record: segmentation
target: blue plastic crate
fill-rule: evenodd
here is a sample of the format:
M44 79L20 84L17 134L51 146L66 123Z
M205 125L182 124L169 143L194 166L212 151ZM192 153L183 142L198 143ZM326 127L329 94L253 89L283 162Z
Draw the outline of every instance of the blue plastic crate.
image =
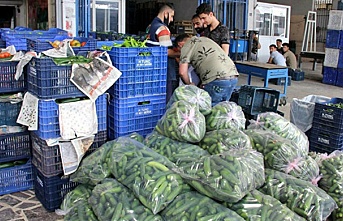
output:
M326 48L339 48L340 40L341 36L340 38L340 32L341 34L340 30L327 30L326 44Z
M0 48L6 48L6 41L5 41L1 39L0 40Z
M337 70L337 76L335 85L341 87L343 87L343 68L342 70L341 68Z
M49 139L56 138L60 137L59 118L58 111L58 105L55 100L39 100L38 107L38 130L34 131L41 139ZM98 131L106 130L107 126L107 94L102 94L104 95L99 96L95 102L96 106L96 110L98 121Z
M323 76L322 83L331 85L335 85L337 77L337 70L336 68L328 67L324 67L323 70Z
M134 98L120 99L112 99L108 108L108 133L109 139L113 140L115 138L129 134L133 132L136 132L144 136L153 130L156 125L158 120L162 117L165 112L166 102L166 94L161 94L159 95L147 96L143 96Z
M232 55L236 53L244 53L248 52L248 48L249 44L248 40L240 39L230 39L230 55Z
M45 39L37 38L39 39L33 38L28 38L26 39L27 43L27 50L30 51L34 51L38 53L44 51L48 50L53 48L53 47L50 42L54 42L55 40L62 41L65 39L70 38L67 36L56 36L55 38L49 39Z
M343 99L341 98L332 98L332 99L325 103L315 103L314 115L313 120L313 125L319 124L321 125L325 125L325 128L329 128L330 131L334 133L343 133L343 109L341 108L330 106L326 104L332 104L343 103Z
M259 113L268 112L275 112L277 111L280 95L280 91L268 88L246 85L242 85L244 86L241 86L238 100L238 104L242 107L243 112L247 114L254 115Z
M52 212L59 208L62 202L65 195L69 192L73 190L79 183L71 182L69 177L60 176L46 177L41 173L37 169L34 165L33 167L34 187L36 197L42 204L46 210Z
M152 70L144 70L126 71L122 71L122 75L112 87L107 91L112 95L119 99L140 96L144 96L157 95L162 93L166 93L166 80L167 76L166 74L166 70L162 69L154 69Z
M340 50L339 53L339 57L337 65L338 70L339 69L343 69L343 50Z
M117 41L97 41L97 49L101 49L101 48L103 45L108 46L113 46L115 42L117 44L121 44L125 41L119 40L115 40Z
M148 70L158 69L167 71L167 47L157 47L135 48L117 47L113 47L109 54L113 65L121 71L125 71Z
M27 46L26 39L24 38L6 38L6 47L13 45L17 51L27 51Z
M25 159L29 158L31 155L31 144L29 132L18 132L20 133L15 133L0 135L0 163L18 160Z
M46 32L59 35L68 35L68 32L65 30L58 28L48 28L50 29Z
M304 71L294 70L296 71L289 71L289 75L291 76L291 80L296 81L303 81L305 76L305 75Z
M32 165L31 160L28 160L26 164L0 169L0 195L2 195L17 192L26 190L34 188L33 187L33 176Z
M0 61L0 93L15 92L19 92L24 91L26 90L25 71L23 73L21 77L17 80L15 80L15 75L18 62L19 61Z
M312 128L310 140L310 142L314 142L324 146L322 147L330 147L330 149L343 149L343 133L333 133L330 129L329 127L317 127L315 123Z
M81 43L83 42L87 42L86 43L83 47L72 47L73 50L76 56L77 55L80 53L92 51L96 50L97 42L97 40L91 38L79 37L75 37L72 39L77 40Z
M284 85L285 83L285 78L273 78L275 79L270 79L269 82L274 83L276 85ZM291 80L292 80L291 76L288 76L288 81L287 86L291 86Z
M0 125L14 126L18 126L19 124L16 123L16 121L20 112L21 108L22 102L15 103L7 102L0 102Z
M48 146L46 140L40 138L35 134L31 132L32 144L32 163L45 177L49 177L59 175L63 173L62 161L60 151L58 145ZM95 135L93 143L87 151L85 156L91 153L97 149L104 144L107 140L107 132L105 129L104 131L100 131Z
M70 80L72 69L72 65L63 66L59 66L55 64L51 58L33 58L28 64L28 72L27 76L28 80L28 91L35 95L39 98L44 99L52 99L61 98L59 99L74 97L83 97L84 95Z

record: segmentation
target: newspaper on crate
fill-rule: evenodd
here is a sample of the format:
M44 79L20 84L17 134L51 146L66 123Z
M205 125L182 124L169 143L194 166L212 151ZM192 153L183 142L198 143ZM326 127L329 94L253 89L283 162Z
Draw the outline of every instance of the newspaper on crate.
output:
M112 65L107 53L106 52L107 61L104 60L98 57L93 58L93 60L89 63L73 64L72 68L72 72L70 80L87 96L93 101L97 100L97 97L106 92L118 79L122 73L116 68Z

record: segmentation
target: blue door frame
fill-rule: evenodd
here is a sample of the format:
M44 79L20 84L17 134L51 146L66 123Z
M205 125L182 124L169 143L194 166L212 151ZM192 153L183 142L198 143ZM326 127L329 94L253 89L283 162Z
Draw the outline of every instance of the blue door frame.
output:
M91 28L90 17L91 14L90 0L76 0L76 14L79 16L76 16L76 22L77 26L76 31L78 36L88 37L90 33Z
M223 7L222 8L222 17L217 19L221 20L224 25L228 26L228 28L233 30L237 29L241 30L245 30L247 29L248 13L248 1L250 0L198 0L198 5L202 4L203 3L210 3L214 12L221 9L218 9L214 8L214 7L218 1L222 3ZM238 21L239 17L240 15L241 17L242 10L238 9L243 6L244 7L241 22ZM229 24L229 20L233 20L231 24ZM227 11L229 7L230 11ZM236 26L238 25L239 27Z

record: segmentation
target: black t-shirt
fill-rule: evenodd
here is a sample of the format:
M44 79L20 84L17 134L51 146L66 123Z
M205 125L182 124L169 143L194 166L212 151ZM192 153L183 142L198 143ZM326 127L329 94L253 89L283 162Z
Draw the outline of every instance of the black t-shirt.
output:
M223 44L230 44L230 38L229 29L225 26L220 23L219 24L214 30L210 31L210 27L207 27L204 31L204 35L202 35L211 39L215 42L220 46Z

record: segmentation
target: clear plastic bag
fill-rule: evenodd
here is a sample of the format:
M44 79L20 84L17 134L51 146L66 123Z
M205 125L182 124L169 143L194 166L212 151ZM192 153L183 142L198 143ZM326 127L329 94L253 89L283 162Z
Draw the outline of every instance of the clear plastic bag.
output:
M238 201L246 195L250 191L262 186L265 180L264 173L263 156L255 150L249 149L236 149L222 154L207 156L200 159L194 159L194 161L179 167L176 170L184 179L188 183L199 192L209 197L220 201L224 201L233 203Z
M158 153L168 158L172 162L179 166L179 163L186 163L191 162L195 159L201 158L201 157L211 155L207 151L203 149L196 145L180 142L164 136L156 132L154 132L146 136L144 143L145 145L153 150Z
M266 177L266 183L260 191L275 198L285 205L294 212L308 220L319 221L325 220L329 217L332 212L336 207L336 204L333 198L328 195L325 191L320 188L313 185L309 182L298 179L290 175L270 169L265 169Z
M316 102L326 102L330 100L330 99L331 98L322 96L314 95L309 95L301 99L295 98L294 97L290 105L290 122L297 126L301 131L305 132L307 131L312 127L312 123L315 105Z
M264 155L264 162L266 168L273 169L281 172L288 173L298 178L311 182L316 185L320 178L319 173L319 169L317 163L306 155L304 152L297 148L296 144L290 140L284 138L276 134L271 131L258 129L251 129L244 132L250 137L251 141L252 147Z
M117 181L118 180L106 178L102 183L97 185L92 192L89 202L92 207L94 212L97 216L100 221L106 221L110 220L117 221L138 221L142 220L157 221L163 221L162 217L158 215L154 215L148 208L144 207L138 199L134 195L131 191Z
M206 124L204 115L200 113L200 112L197 106L186 101L176 101L166 112L163 116L158 122L155 130L161 134L168 137L179 141L184 142L196 143L201 141L205 134L206 130Z
M170 221L220 221L224 220L237 221L241 221L245 220L237 214L231 210L207 197L197 192L193 191L191 192L185 193L178 196L161 214L164 219Z
M185 86L180 86L176 88L171 97L167 105L167 109L171 107L175 102L180 101L186 101L192 104L194 104L198 106L201 113L205 115L210 114L211 112L212 106L211 104L212 100L209 94L205 90L201 89L196 86L192 85L183 85Z
M88 201L83 200L81 201L80 201L73 206L69 213L65 215L63 220L66 221L98 221L98 219L94 213L91 206L88 202Z
M180 176L170 169L177 167L165 157L155 152L141 143L126 137L121 137L117 139L116 147L112 149L109 155L107 163L113 176L120 182L132 190L136 197L141 201L143 205L150 209L155 214L156 214L165 208L183 189L185 184Z
M343 151L335 151L330 154L331 155L323 154L318 155L319 159L320 171L322 175L322 179L319 182L319 186L329 194L336 201L338 208L334 211L333 216L333 220L338 221L343 221Z
M136 132L134 132L130 134L125 136L126 137L128 137L139 142L143 143L144 139L144 137Z
M241 107L236 104L237 103L226 101L222 101L213 107L212 110L211 114L207 115L206 118L206 129L209 131L221 129L239 129L241 130L245 128L246 118L245 120L244 112L243 112Z
M81 184L76 187L76 188L69 192L65 195L61 205L60 208L61 209L56 210L56 213L59 215L65 215L69 213L73 208L75 206L80 202L84 204L86 203L86 205L89 197L90 197L93 187L86 185Z
M265 112L267 113L263 113L259 114L256 121L252 120L250 122L250 126L249 124L248 129L261 129L268 130L272 131L280 136L293 141L297 146L297 147L305 153L308 154L309 150L309 142L307 136L298 128L293 124L278 114L273 112Z
M93 185L94 186L106 178L110 176L110 172L107 162L106 164L107 156L108 152L112 149L116 142L115 141L111 141L104 144L98 149L88 156L82 160L81 164L77 170L76 172L71 175L71 181L80 183L85 184Z
M286 206L276 199L268 195L266 195L257 190L254 190L249 193L240 201L234 204L230 204L224 203L231 209L236 212L242 217L246 220L260 220L273 221L277 220L288 221L305 221L305 219L301 217L292 211Z
M239 130L223 129L219 130L217 130L208 132L206 133L204 138L203 139L200 143L200 147L207 151L211 154L217 154L234 149L250 149L252 148L251 143L249 137L243 132Z

